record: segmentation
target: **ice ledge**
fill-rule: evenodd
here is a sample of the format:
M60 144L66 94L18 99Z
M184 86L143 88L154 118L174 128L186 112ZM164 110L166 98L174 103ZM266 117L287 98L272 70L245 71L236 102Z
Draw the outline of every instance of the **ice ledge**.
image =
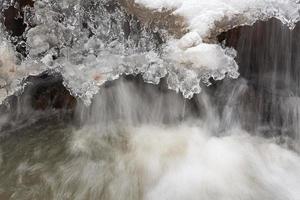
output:
M256 20L266 20L273 17L279 19L285 24L292 28L299 19L299 2L292 0L249 0L245 1L237 0L226 1L222 0L213 0L209 1L199 0L123 0L125 10L119 9L105 10L108 1L99 1L99 7L95 6L91 10L87 10L90 1L70 1L66 0L60 1L52 0L53 5L45 0L40 0L35 3L34 13L28 12L28 23L34 23L36 27L27 31L26 35L29 55L26 59L16 59L16 51L6 39L5 34L0 31L1 54L0 59L5 66L1 68L0 93L0 100L17 91L21 91L23 86L22 81L26 76L38 74L46 70L53 70L63 75L65 85L73 95L82 99L88 105L103 83L116 79L123 74L141 74L146 82L158 84L161 78L166 76L169 88L182 93L186 98L190 98L201 91L200 82L210 85L209 78L220 80L227 76L234 78L238 77L238 66L235 61L236 53L234 49L222 47L217 41L216 37L219 33L238 26L253 24ZM143 29L127 34L123 22L127 12L135 14L139 17L141 13L145 13L143 25L155 24L147 28L167 29L172 35L166 34L164 43L158 50L153 40L153 35ZM131 19L127 22L130 30L135 30L139 22ZM63 21L60 20L62 9L66 14ZM162 30L152 30L157 33ZM106 26L110 23L110 28Z
M209 78L220 80L227 76L234 78L238 78L238 66L235 60L236 54L235 50L223 47L217 42L217 35L223 32L239 26L254 24L257 20L267 20L271 18L277 18L291 29L293 29L299 20L300 3L296 0L212 0L208 1L204 0L135 0L134 4L148 9L155 13L171 11L171 16L179 16L185 20L182 24L186 25L186 33L181 32L182 36L178 39L170 39L164 51L164 59L176 66L174 71L184 71L179 73L170 73L169 77L170 81L170 89L180 90L186 98L192 97L194 93L199 93L201 89L199 85L200 80L210 86ZM182 80L186 80L180 83L180 75Z

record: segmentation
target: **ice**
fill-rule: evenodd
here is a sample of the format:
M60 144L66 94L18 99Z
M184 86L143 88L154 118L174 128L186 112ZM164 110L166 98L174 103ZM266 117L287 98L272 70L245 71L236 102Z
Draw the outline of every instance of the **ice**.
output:
M174 10L172 14L182 16L186 20L188 32L180 39L176 40L169 40L166 50L167 58L181 67L186 67L191 68L197 72L199 78L208 85L211 77L216 80L224 79L226 74L232 78L238 78L238 67L235 61L236 53L234 49L224 48L218 42L215 36L221 32L237 26L253 24L256 20L265 20L274 17L280 20L291 28L293 28L299 19L299 9L300 4L294 0L283 0L279 1L269 0L213 0L209 1L203 0L135 0L136 3L154 11L164 12L166 10ZM190 88L186 87L181 89L185 94ZM176 84L174 79L169 82ZM183 95L186 97L191 97L191 95Z
M13 42L26 47L26 57L18 52L15 46L10 43L13 39L4 33L4 27L0 27L1 37L1 50L7 53L2 53L1 57L14 65L15 72L9 75L9 87L10 94L23 87L24 78L29 75L39 74L44 71L54 71L63 75L65 85L73 95L80 98L88 105L93 97L98 91L100 86L106 82L117 79L124 74L141 74L147 83L158 84L161 78L167 77L169 88L182 93L186 98L190 98L201 91L200 82L210 85L209 79L220 80L226 77L238 78L238 66L235 61L236 53L234 49L224 47L217 42L214 36L220 32L238 25L253 24L256 20L276 17L292 28L299 18L299 5L296 1L290 0L273 1L269 0L256 0L244 1L232 0L228 1L216 0L207 1L197 0L138 0L134 2L151 9L158 11L173 9L175 15L183 16L186 22L188 32L177 40L163 29L148 27L131 15L116 1L100 0L36 0L33 8L26 7L23 9L25 22L28 26L22 37L27 41ZM4 0L2 11L12 3Z
M17 65L17 59L15 56L13 48L9 41L8 42L5 38L5 34L1 31L1 24L0 27L0 103L5 100L6 97L12 94L16 91L18 90L17 82L21 82L21 79L24 77L22 71Z

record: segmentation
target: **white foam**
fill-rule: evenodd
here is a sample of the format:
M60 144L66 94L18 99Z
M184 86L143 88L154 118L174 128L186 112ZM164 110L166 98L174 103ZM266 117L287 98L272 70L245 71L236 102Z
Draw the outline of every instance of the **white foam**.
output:
M75 180L79 180L85 183L82 190L86 190L91 187L102 188L111 188L112 193L109 199L115 199L132 191L139 191L142 196L132 199L158 200L195 200L199 199L214 200L236 200L240 199L247 200L255 199L276 200L298 200L300 193L298 189L300 182L300 159L299 155L278 145L273 141L249 135L240 129L234 129L228 130L228 136L218 137L213 136L209 130L193 125L183 124L169 127L145 125L127 128L124 134L118 135L110 134L114 142L112 147L106 148L111 145L104 142L112 141L103 139L100 133L88 128L75 134L71 143L71 151L77 155L83 153L82 164L74 166L73 170L82 165L84 169L89 169L88 174L98 175L109 174L112 180L104 185L102 177L96 181L94 178L88 179L85 174L78 174ZM103 159L95 161L92 155L100 154L100 152L112 155L107 160ZM103 164L103 168L92 169L87 167L92 163L97 165ZM108 166L114 165L114 171L110 173ZM87 156L91 157L91 160L83 159ZM74 175L69 174L66 178Z

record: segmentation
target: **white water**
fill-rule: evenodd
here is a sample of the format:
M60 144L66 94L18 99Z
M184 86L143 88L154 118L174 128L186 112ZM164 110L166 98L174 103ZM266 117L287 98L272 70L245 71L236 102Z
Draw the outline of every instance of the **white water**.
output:
M129 199L145 199L149 200L162 199L176 200L184 199L188 200L205 199L211 200L222 199L229 199L233 200L240 199L246 200L251 199L299 199L300 169L300 159L299 155L275 144L274 141L251 136L239 129L228 130L228 137L213 137L210 131L194 125L184 124L170 127L142 125L136 128L129 128L128 133L114 142L120 146L113 145L112 149L107 149L113 156L112 161L84 161L77 163L75 169L65 169L68 179L77 178L84 186L78 190L84 195L90 187L101 191L101 187L107 187L112 189L108 199L124 199L124 195ZM97 147L104 145L102 140L94 136L101 133L89 133L90 129L83 132L76 133L72 142L72 153L81 153L83 157L92 156L103 152L97 152ZM68 171L77 171L78 164L83 164L81 173L76 178L73 173L68 175ZM112 180L108 183L101 183L108 173ZM134 197L137 193L141 196ZM112 171L110 165L114 166Z
M22 77L51 69L62 74L64 78L64 83L75 96L82 98L83 104L79 101L75 114L78 123L76 127L48 121L34 125L26 124L15 133L0 137L0 199L58 199L80 200L84 199L119 200L300 200L300 165L299 120L298 75L276 71L281 50L279 43L289 41L287 35L269 38L274 48L264 53L263 44L260 51L254 52L260 55L269 55L270 59L251 57L252 45L244 45L238 46L245 57L249 62L249 73L235 81L227 79L219 84L200 93L200 79L205 82L211 76L221 80L226 72L236 73L237 67L234 60L235 50L204 42L207 33L216 28L210 26L214 21L237 14L251 16L243 24L261 19L259 15L251 19L253 13L263 14L263 19L276 16L282 20L291 20L290 26L297 21L297 4L293 1L252 1L248 4L239 4L235 7L218 0L207 2L201 1L203 5L210 5L204 11L210 12L219 6L218 13L213 13L209 22L200 20L204 24L193 28L189 27L192 31L179 40L175 40L167 34L167 45L156 46L157 42L151 31L145 29L139 30L136 20L130 20L131 32L127 41L122 26L125 15L122 9L112 12L105 10L105 1L90 5L93 1L40 1L35 2L34 14L27 13L36 26L26 31L28 50L28 58L18 58L14 48L6 38L5 33L1 39L0 57L5 67L1 68L9 94L13 93L17 87L22 87ZM191 19L199 18L196 6L187 3L195 1L189 0L181 8L179 4L170 5L170 1L155 1L139 2L154 8L169 7L175 8L176 12L185 16L181 9L190 7L198 15L193 15ZM117 79L122 74L141 74L142 79L148 82L158 84L161 77L168 76L163 83L155 86L147 84L135 77L124 78L103 84L109 80ZM282 66L284 72L291 72L294 66L289 66L292 46ZM253 74L259 81L256 89L251 85L249 77ZM250 71L250 63L258 63L259 70L256 74ZM187 98L196 93L193 99L189 100L167 89L183 92ZM245 40L239 41L245 44L254 40L248 33L244 33ZM266 13L263 8L268 8L269 4L279 12ZM285 90L292 91L290 95L277 97ZM278 126L280 130L279 135L274 131L273 126ZM297 83L289 85L292 76ZM278 90L276 84L281 81L283 83ZM61 13L66 13L63 19L59 20ZM272 133L265 138L265 130ZM265 106L270 116L265 117ZM254 6L249 14L248 5ZM276 69L271 74L268 67ZM21 105L24 110L30 105ZM283 122L271 121L280 118ZM286 78L281 80L282 74L286 74ZM201 35L197 31L206 32ZM221 75L217 73L221 67Z
M193 117L195 110L192 105L181 97L173 93L161 91L154 87L133 81L119 80L106 88L102 88L102 92L95 97L92 107L83 109L79 105L77 115L82 117L84 124L82 128L63 128L50 125L42 125L40 129L29 130L0 139L0 146L2 159L0 177L0 197L7 199L70 199L79 200L84 199L119 200L125 199L136 200L154 200L158 199L169 200L196 200L200 199L215 200L255 200L259 199L274 200L298 200L299 196L300 172L300 159L299 152L291 149L297 149L299 142L280 136L267 139L243 130L235 119L232 124L225 119L228 128L224 131L221 126L223 120L211 105L211 97L203 93L197 96L198 107L203 108L203 116ZM243 90L235 90L231 99L224 112L230 113L230 104L235 103L239 95L243 95Z

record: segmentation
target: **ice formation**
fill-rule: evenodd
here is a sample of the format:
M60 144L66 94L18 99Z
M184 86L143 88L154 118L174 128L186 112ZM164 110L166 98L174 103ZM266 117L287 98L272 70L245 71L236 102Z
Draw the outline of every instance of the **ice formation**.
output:
M236 55L235 49L222 47L213 37L220 32L239 25L251 24L258 20L264 20L272 17L276 17L292 28L299 19L299 5L296 0L233 0L229 1L219 0L204 1L200 0L145 0L127 1L137 6L143 6L154 11L174 10L173 14L181 16L186 20L187 32L181 39L176 39L165 30L147 28L135 17L126 12L126 8L120 6L118 1L98 0L36 0L33 7L23 7L24 17L27 28L23 35L24 40L20 40L16 37L10 37L5 33L3 25L0 29L1 39L0 56L1 63L6 66L1 68L1 85L6 91L2 89L0 93L2 101L8 95L20 90L25 84L24 78L29 75L35 75L44 71L61 73L64 78L64 83L73 95L82 99L86 104L90 104L92 97L99 91L99 86L108 81L116 79L123 74L141 74L146 82L157 84L162 77L167 77L169 88L183 93L186 98L190 98L201 91L200 82L210 85L209 79L221 80L226 76L233 78L238 78L238 66L234 59ZM11 2L3 0L0 9L4 10L11 6ZM25 56L17 50L16 46L26 47ZM8 70L9 74L3 71L13 66L13 70ZM15 2L14 6L18 6Z
M28 65L26 60L22 61L18 58L14 47L11 42L6 39L7 35L3 31L0 23L0 103L5 100L6 97L12 95L17 92L22 92L23 88L26 84L25 80L27 76L32 75L36 75L48 69L46 66L42 66L36 63L31 62Z
M218 80L223 79L227 73L232 78L237 78L238 74L237 70L238 68L237 64L234 60L236 53L234 49L224 48L217 42L216 36L222 32L237 26L250 25L259 20L266 20L274 17L280 20L292 29L299 20L300 5L298 1L294 0L224 0L213 0L209 1L201 0L135 0L135 3L139 4L155 11L173 10L172 14L182 16L186 20L187 28L187 32L180 40L169 40L168 47L169 59L184 66L189 65L194 69L193 71L201 70L200 75L201 79L206 83L210 84L208 78L212 77L213 79ZM202 75L206 73L206 78Z

